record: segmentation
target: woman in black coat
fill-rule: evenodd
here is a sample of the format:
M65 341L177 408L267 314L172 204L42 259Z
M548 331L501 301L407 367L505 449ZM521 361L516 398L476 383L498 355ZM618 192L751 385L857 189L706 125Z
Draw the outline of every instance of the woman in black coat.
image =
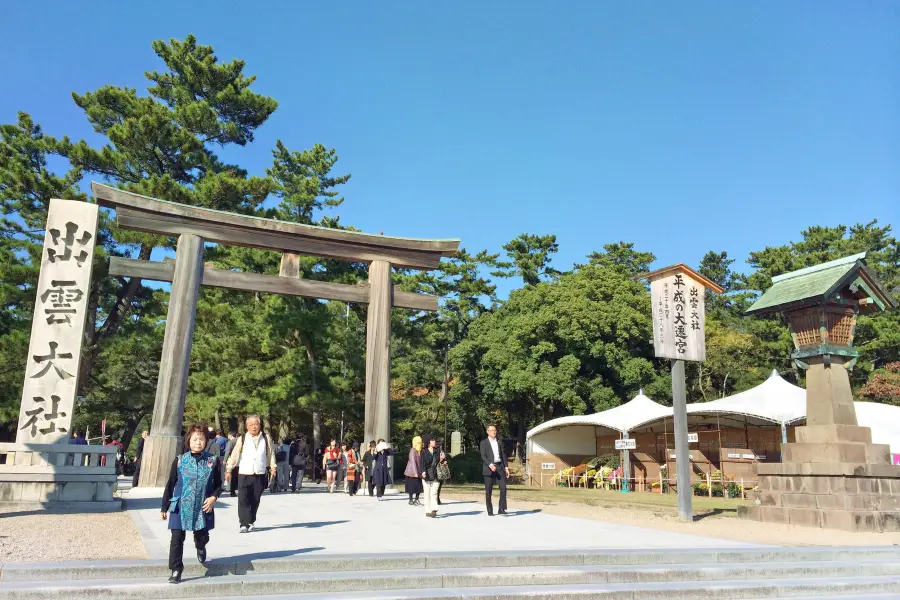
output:
M384 440L379 440L376 449L375 463L374 467L373 478L377 491L377 497L379 501L382 500L386 486L391 483L389 458L394 452Z

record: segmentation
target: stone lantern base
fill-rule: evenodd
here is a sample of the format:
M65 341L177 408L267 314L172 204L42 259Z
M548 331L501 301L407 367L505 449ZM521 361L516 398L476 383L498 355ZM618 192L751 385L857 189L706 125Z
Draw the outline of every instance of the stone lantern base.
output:
M782 464L758 464L759 488L756 505L738 507L738 515L747 519L853 531L882 532L900 532L900 466L891 466L889 445L871 443L871 429L854 425L829 424L796 428L796 443L782 445Z

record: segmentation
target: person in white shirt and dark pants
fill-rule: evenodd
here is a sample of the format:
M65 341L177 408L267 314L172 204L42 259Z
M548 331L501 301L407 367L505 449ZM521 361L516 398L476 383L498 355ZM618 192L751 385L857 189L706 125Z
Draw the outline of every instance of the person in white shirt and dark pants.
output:
M485 494L487 514L493 517L492 492L495 484L499 484L500 489L499 514L503 515L507 514L507 481L509 477L509 471L507 459L502 443L497 437L497 427L492 424L487 427L488 438L482 441L480 445L480 452L483 464L483 472L485 483Z
M226 468L226 482L231 480L231 469L237 467L238 471L237 489L238 493L238 509L241 533L246 533L254 528L258 509L262 495L271 477L275 475L276 468L275 453L271 440L261 429L261 419L256 414L246 418L246 433L237 439Z

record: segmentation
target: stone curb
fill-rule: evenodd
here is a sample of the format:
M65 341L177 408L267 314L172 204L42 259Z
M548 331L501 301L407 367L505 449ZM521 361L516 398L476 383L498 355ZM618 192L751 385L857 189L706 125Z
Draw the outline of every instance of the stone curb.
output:
M192 577L278 573L316 573L345 570L350 563L356 571L413 570L430 569L541 566L615 566L711 564L724 563L733 564L763 561L783 563L900 560L900 547L892 546L870 547L800 548L774 548L743 550L732 549L687 551L679 549L661 550L624 549L620 550L530 551L509 552L501 555L491 552L407 553L381 554L329 554L250 561L233 561L226 558L208 561L206 567L192 561L185 565L184 577ZM0 583L35 581L41 582L98 579L158 578L168 575L167 561L163 559L150 560L88 561L53 563L10 563L0 566Z
M787 579L667 581L628 583L584 583L491 587L435 587L436 581L426 573L402 574L383 573L376 577L350 579L319 575L296 576L272 575L248 581L232 578L228 581L211 579L198 583L186 582L176 586L163 582L136 581L119 585L115 582L98 582L90 587L64 586L38 586L32 583L19 585L13 589L0 587L0 598L22 600L105 600L110 599L171 600L190 597L223 598L227 596L265 598L318 598L325 591L331 599L355 598L415 598L419 599L476 598L609 598L639 600L678 600L703 598L732 599L796 597L802 595L822 596L856 594L900 594L900 576L873 576Z

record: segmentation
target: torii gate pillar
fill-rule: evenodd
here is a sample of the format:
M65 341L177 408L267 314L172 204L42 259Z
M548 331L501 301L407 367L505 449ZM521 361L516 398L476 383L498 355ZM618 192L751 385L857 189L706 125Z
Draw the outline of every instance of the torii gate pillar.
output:
M390 338L391 312L393 301L393 287L391 283L392 264L381 260L371 261L368 277L370 288L370 297L367 316L365 412L365 442L382 439L390 442L390 415L391 411L390 388Z

